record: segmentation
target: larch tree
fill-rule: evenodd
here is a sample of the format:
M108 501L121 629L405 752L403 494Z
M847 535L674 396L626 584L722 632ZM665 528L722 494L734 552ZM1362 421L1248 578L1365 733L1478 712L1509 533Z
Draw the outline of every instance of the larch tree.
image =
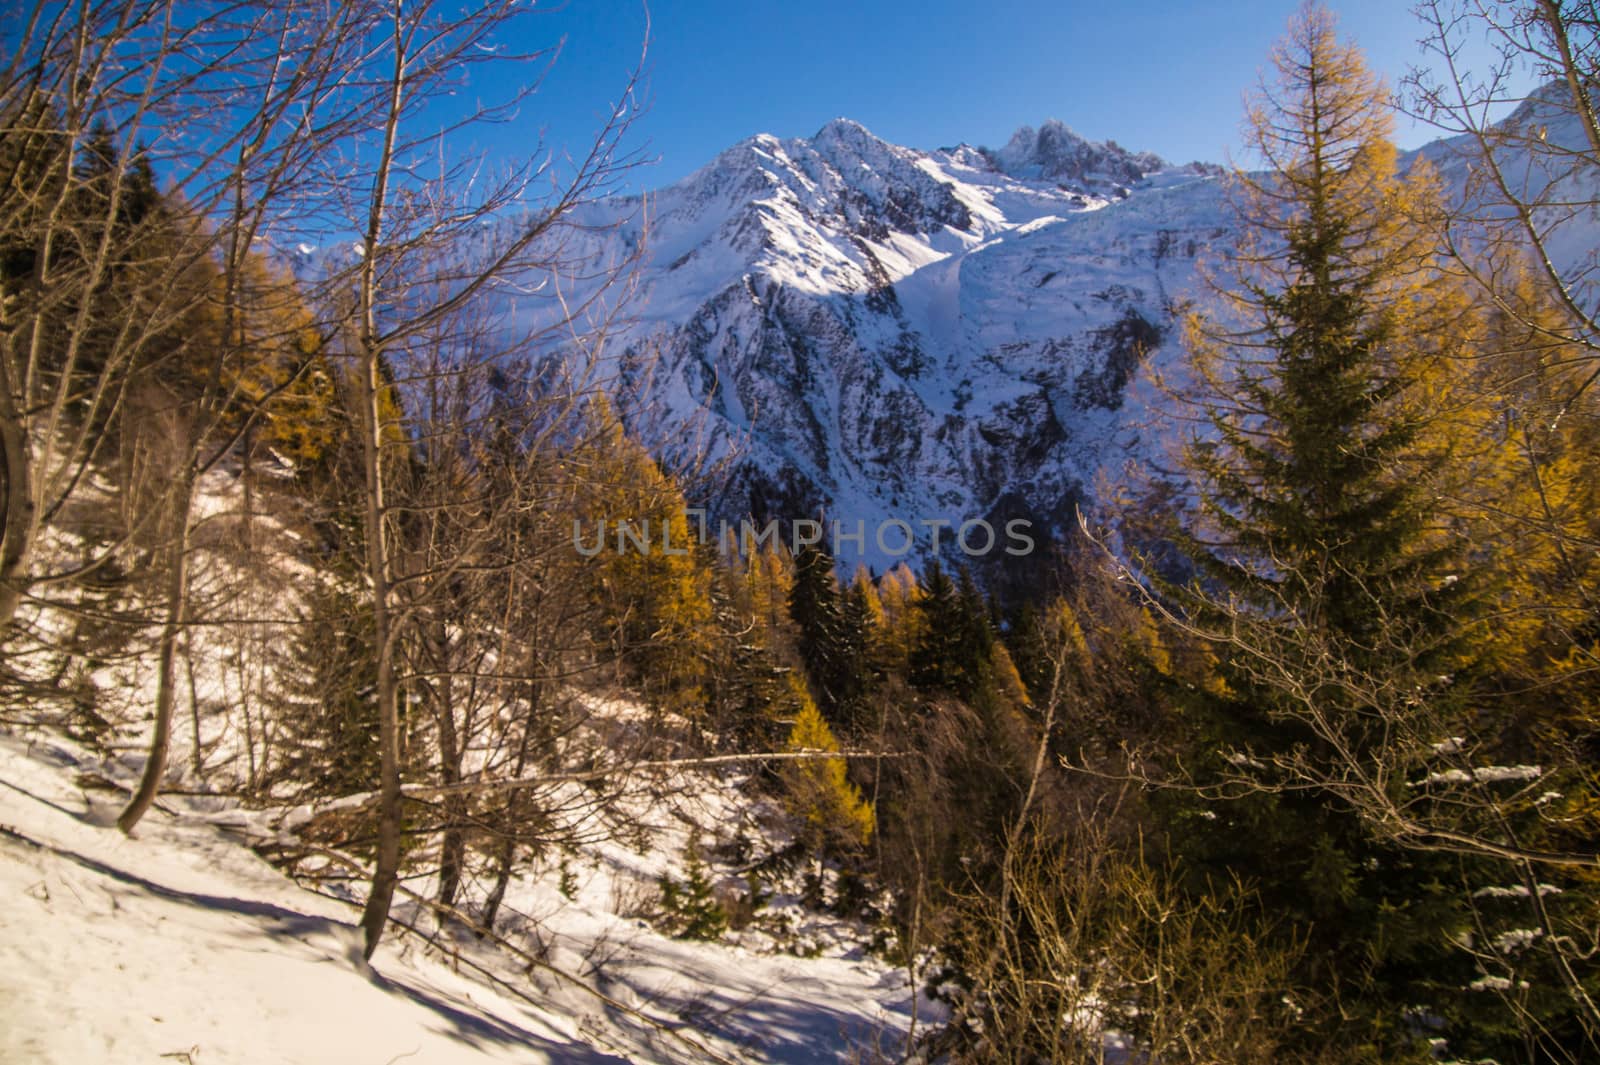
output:
M596 544L582 549L595 555L603 608L599 635L624 678L635 683L655 707L698 717L703 711L713 609L709 561L697 547L682 489L640 442L630 436L608 402L598 397L586 411L593 429L572 457L587 488L575 517L584 538L598 537Z
M794 812L803 819L807 838L816 854L857 850L871 839L874 828L874 810L848 778L845 759L825 757L840 750L840 745L798 676L789 677L795 714L787 744L789 752L813 753L823 757L787 764L781 769L788 800Z

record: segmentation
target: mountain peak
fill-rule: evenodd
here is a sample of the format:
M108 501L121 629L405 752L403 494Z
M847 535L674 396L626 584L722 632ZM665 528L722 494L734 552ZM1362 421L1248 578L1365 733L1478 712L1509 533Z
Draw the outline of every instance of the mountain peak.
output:
M1048 119L1037 129L1027 125L1019 128L1003 149L979 149L996 169L1016 177L1037 180L1049 180L1084 191L1105 191L1108 187L1133 185L1149 174L1169 167L1165 161L1153 153L1128 151L1114 141L1092 142L1057 119Z
M830 120L821 127L812 139L817 140L828 138L845 138L874 137L861 123L847 117L840 116Z

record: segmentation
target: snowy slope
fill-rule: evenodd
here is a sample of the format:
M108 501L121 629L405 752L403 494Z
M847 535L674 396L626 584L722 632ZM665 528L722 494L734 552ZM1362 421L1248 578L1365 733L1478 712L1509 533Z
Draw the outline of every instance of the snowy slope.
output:
M807 140L757 136L727 150L700 171L647 199L618 199L590 206L584 222L612 233L587 236L595 265L647 248L629 324L606 342L622 373L618 388L635 429L667 453L693 430L742 460L720 508L726 515L797 516L821 510L844 522L1025 516L1059 528L1119 439L1122 384L1142 359L1162 349L1175 300L1190 286L1196 257L1223 232L1215 169L1171 166L1152 156L1083 140L1056 122L1021 131L999 152L967 147L925 152L888 144L854 122L838 118ZM547 309L539 296L507 297L518 314L534 320ZM870 548L868 562L891 561Z
M1596 164L1594 149L1563 83L1553 81L1535 92L1499 124L1492 135L1502 176L1515 197L1530 207L1551 262L1561 274L1578 305L1592 309L1600 304L1600 201L1600 165ZM1490 173L1479 162L1481 147L1474 137L1463 135L1433 142L1419 151L1439 172L1448 188L1464 201L1474 216L1498 219L1505 225L1497 233L1522 240L1522 228L1512 222L1514 213Z
M1124 391L1142 361L1172 366L1174 309L1198 293L1196 259L1227 254L1235 238L1216 167L1170 165L1152 155L1086 141L1058 122L1022 129L1001 149L914 150L884 142L856 123L837 118L807 140L757 136L732 147L692 176L650 197L612 200L590 207L584 221L611 234L587 233L595 265L645 249L629 323L607 342L622 372L618 390L635 428L667 456L709 437L715 453L740 457L720 508L727 516L827 514L853 528L854 521L1027 517L1048 532L1071 522L1073 504L1092 492L1098 475L1140 455L1159 434L1139 431L1146 414ZM1600 218L1569 218L1551 250L1566 271L1594 262ZM1425 148L1457 196L1466 182L1468 160L1447 143ZM1596 198L1591 166L1560 187L1586 204ZM1584 143L1571 122L1550 126L1551 141ZM865 560L880 565L893 561L871 546ZM544 311L530 298L521 310L535 319ZM1543 121L1527 109L1513 121Z
M432 963L380 959L381 977L360 966L360 940L347 909L296 888L247 851L207 826L185 826L159 816L136 842L103 825L115 814L116 793L82 792L72 786L77 753L44 740L30 745L7 738L0 749L0 891L9 902L0 912L0 1060L19 1063L152 1062L187 1052L196 1062L430 1061L619 1062L627 1058L586 1048L568 1020L517 1005Z
M573 899L556 890L554 870L518 881L507 904L536 923L548 964L603 992L604 1000L543 969L526 974L517 960L461 937L462 965L452 965L414 936L391 933L369 969L361 960L353 907L295 886L241 844L238 829L260 827L254 814L167 797L130 840L110 826L122 793L94 786L95 777L123 775L59 738L0 736L0 933L0 1062L39 1065L176 1060L198 1063L521 1062L835 1061L876 1043L896 1044L911 1005L904 974L866 957L841 922L795 915L793 926L817 956L774 953L771 936L756 930L713 944L676 941L615 910L625 882L649 883L668 868L685 829L655 833L648 853L611 845L573 858ZM722 825L738 824L749 804L711 787L702 800ZM433 928L428 919L401 905L396 914ZM495 974L498 984L473 971L474 963Z

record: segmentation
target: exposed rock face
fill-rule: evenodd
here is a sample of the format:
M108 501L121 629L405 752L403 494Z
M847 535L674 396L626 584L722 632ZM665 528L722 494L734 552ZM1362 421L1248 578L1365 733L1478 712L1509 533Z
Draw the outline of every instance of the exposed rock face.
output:
M1114 142L1096 143L1088 141L1057 120L1049 120L1038 129L1025 126L1018 130L1004 148L997 151L981 150L994 167L1016 177L1054 182L1069 191L1106 193L1127 195L1129 188L1151 175L1168 169L1168 164L1153 153L1131 153Z

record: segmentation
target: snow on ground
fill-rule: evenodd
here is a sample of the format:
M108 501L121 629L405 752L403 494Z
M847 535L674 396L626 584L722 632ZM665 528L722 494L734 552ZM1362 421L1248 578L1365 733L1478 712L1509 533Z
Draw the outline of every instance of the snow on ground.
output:
M521 1006L407 950L382 952L377 972L360 965L360 940L349 909L298 888L246 849L209 826L153 813L135 840L108 826L119 806L120 792L79 789L73 778L93 767L65 743L7 737L0 744L0 928L0 1061L22 1063L153 1062L187 1055L196 1062L521 1061L600 1062L630 1059L584 1046L570 1020Z
M912 1004L905 974L864 952L859 926L804 911L780 891L755 925L714 944L671 939L637 916L660 873L676 869L688 836L715 838L718 823L695 824L678 804L636 849L614 841L561 859L514 884L507 907L547 963L604 994L605 999L461 935L461 966L418 937L391 930L370 967L361 962L355 908L296 885L248 849L221 821L216 799L165 798L130 840L111 826L124 794L96 779L131 780L125 768L96 760L64 739L39 733L0 735L0 1017L0 1062L76 1065L87 1062L372 1063L711 1061L813 1062L871 1060L870 1046L898 1047ZM745 824L756 806L709 785L697 808L726 826ZM403 905L396 912L431 932L435 924ZM781 940L816 956L774 953ZM503 986L475 974L474 965L490 969ZM234 822L250 823L248 811L231 811Z
M460 963L420 936L392 929L369 969L361 962L356 922L362 882L323 881L329 898L297 884L248 848L282 818L198 790L242 788L275 724L263 693L282 682L259 646L281 636L282 623L199 630L191 689L176 718L167 783L189 796L165 795L130 841L112 823L143 763L154 678L141 634L125 655L85 670L85 689L106 720L98 755L42 727L0 736L0 1063L237 1062L794 1062L874 1060L864 1047L902 1045L913 1000L905 973L865 951L875 929L801 906L804 866L773 872L762 885L763 905L714 943L677 940L661 920L660 876L684 880L688 853L697 848L721 898L750 895L743 870L788 842L786 819L737 774L661 773L626 786L623 808L602 811L579 783L543 789L553 804L594 817L566 835L577 845L552 852L510 884L498 929L543 968L457 930L449 934ZM293 618L293 530L258 514L256 566L274 577L253 581L237 560L230 516L239 498L233 474L219 469L203 479L195 509L207 519L195 564L196 587L228 589L219 602L257 594L246 616ZM586 729L623 729L645 712L632 700L588 694ZM394 914L435 937L437 920L402 896ZM429 898L436 888L424 877L404 886ZM36 620L43 633L67 623L53 615ZM481 886L463 905L476 913Z

